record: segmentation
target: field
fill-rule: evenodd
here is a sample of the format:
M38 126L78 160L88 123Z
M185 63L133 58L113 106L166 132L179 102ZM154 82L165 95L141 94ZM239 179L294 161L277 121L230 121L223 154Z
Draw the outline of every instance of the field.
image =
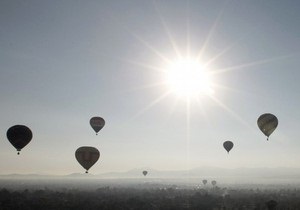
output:
M182 183L178 184L173 183L165 184L154 180L150 181L124 180L86 180L82 179L58 180L25 180L1 180L1 186L5 186L0 189L0 210L17 209L85 209L126 209L130 210L155 209L214 209L300 209L300 188L297 186L269 185L263 186L249 185L245 185L207 186Z

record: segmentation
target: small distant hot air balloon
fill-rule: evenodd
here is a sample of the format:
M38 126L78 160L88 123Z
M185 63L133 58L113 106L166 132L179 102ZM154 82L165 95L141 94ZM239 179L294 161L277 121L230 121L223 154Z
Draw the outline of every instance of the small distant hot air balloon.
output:
M214 179L211 183L214 187L217 183Z
M269 137L277 127L278 125L278 120L276 116L272 114L268 113L265 113L258 118L257 123L260 130L267 136L267 141L269 138Z
M233 142L229 141L225 141L223 144L223 146L228 153L229 155L229 151L233 148L234 145Z
M86 169L86 173L88 173L88 171L98 160L100 156L100 152L96 148L87 146L83 146L83 147L78 148L75 153L75 156L80 165L85 169Z
M148 173L148 171L144 171L142 172L145 177Z
M103 118L99 117L92 117L90 120L90 124L92 128L93 128L96 133L97 136L98 134L98 132L103 128L105 124L105 120Z
M202 179L202 182L205 186L207 184L207 180L205 178L203 181Z
M7 130L7 137L10 143L16 148L18 152L17 154L19 155L22 148L24 148L31 140L33 135L30 129L24 125L14 125Z

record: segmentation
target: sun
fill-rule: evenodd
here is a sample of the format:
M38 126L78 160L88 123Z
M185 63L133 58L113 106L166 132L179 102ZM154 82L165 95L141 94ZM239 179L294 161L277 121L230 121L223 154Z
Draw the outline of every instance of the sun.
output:
M183 58L185 59L180 59L173 62L167 67L166 76L166 80L167 84L170 89L170 91L174 93L179 96L191 98L189 97L197 97L203 95L212 95L214 92L212 88L211 76L206 68L199 62L195 59L187 58Z

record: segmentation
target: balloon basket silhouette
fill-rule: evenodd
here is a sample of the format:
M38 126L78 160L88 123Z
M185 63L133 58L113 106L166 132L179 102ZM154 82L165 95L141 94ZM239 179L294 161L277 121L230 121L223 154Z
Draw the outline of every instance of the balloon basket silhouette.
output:
M88 172L89 171L84 172L87 174Z
M17 155L20 155L20 152L18 150Z

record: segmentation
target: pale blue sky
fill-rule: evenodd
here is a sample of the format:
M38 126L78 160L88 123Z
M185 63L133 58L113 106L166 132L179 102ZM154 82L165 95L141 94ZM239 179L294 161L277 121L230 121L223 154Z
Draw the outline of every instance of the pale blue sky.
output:
M84 171L74 158L74 151L81 146L96 146L101 154L100 161L89 171L97 173L147 167L164 170L177 170L205 166L233 168L238 167L300 167L300 110L299 90L300 42L300 4L298 0L276 1L245 0L219 1L215 0L197 1L153 1L129 0L107 1L23 1L1 0L0 5L0 72L1 122L0 165L1 173L40 173L65 174ZM207 61L231 46L231 48L211 63L212 70L243 66L214 76L214 82L229 89L215 88L214 96L233 112L231 113L206 96L201 97L200 103L191 100L189 128L187 133L186 103L183 99L176 102L176 96L172 94L145 110L154 101L167 91L167 86L148 86L165 80L162 73L146 66L162 68L166 65L160 54L172 60L176 58L176 53L172 45L171 38L183 55L187 52L187 43L190 42L190 55L197 55L205 44L202 61ZM32 142L17 156L15 150L6 139L6 130L14 124L25 124L31 128L34 136ZM268 112L275 114L279 120L279 128L271 135L269 143L257 127L256 122L259 115ZM99 115L105 119L107 123L97 137L89 125L90 117ZM221 144L227 140L233 141L235 145L229 157ZM243 65L256 62L256 65Z

